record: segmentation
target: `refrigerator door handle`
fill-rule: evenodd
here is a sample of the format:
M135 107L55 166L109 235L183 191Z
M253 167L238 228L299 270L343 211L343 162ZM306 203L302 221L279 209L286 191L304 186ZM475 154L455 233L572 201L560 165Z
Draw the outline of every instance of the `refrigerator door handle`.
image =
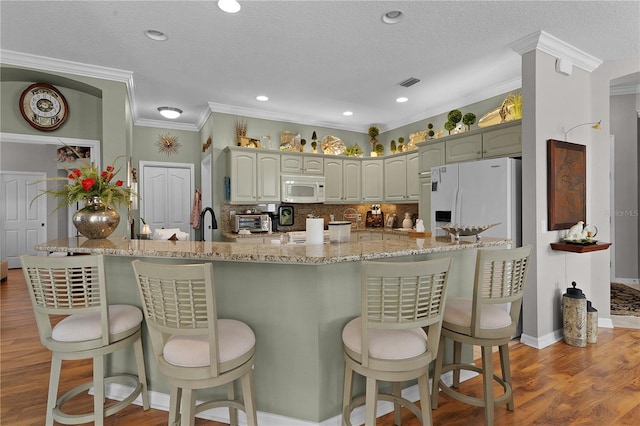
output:
M463 196L463 189L462 187L458 187L456 195L455 206L455 216L456 224L462 225L462 218Z

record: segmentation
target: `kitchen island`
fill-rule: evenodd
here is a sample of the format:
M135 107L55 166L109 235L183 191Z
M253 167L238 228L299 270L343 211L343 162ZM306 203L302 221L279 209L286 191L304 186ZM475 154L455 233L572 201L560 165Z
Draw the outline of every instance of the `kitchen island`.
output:
M290 425L337 424L332 418L340 415L344 366L341 338L342 329L346 323L360 313L360 264L366 260L405 261L452 257L453 262L448 291L449 296L471 295L476 248L510 245L509 239L484 238L478 243L473 237L454 242L448 237L404 239L315 245L295 244L264 244L182 241L132 240L120 238L93 240L78 238L56 240L38 245L35 249L45 252L65 252L71 254L105 254L109 303L128 303L141 306L131 265L133 259L172 264L213 262L217 302L220 317L245 321L256 333L255 384L259 421L262 425ZM168 393L167 383L156 369L150 344L145 334L144 344L149 387L158 402ZM115 371L133 371L133 354L117 354L109 363L108 369ZM216 410L210 418L224 421L227 410ZM362 392L362 382L356 388Z

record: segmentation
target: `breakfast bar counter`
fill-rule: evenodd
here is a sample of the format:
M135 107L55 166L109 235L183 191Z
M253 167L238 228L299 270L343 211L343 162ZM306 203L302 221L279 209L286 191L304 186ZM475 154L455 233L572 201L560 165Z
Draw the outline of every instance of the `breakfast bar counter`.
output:
M219 317L244 321L254 330L256 337L255 384L259 423L263 425L303 425L338 424L341 407L344 365L341 337L343 326L360 313L360 263L366 260L380 260L396 262L450 257L454 259L450 276L448 296L470 295L472 290L476 249L509 245L511 240L488 237L477 243L474 237L455 242L449 237L371 241L314 245L296 244L134 240L112 238L101 240L74 238L50 241L36 246L37 250L50 253L59 252L74 254L105 254L109 302L141 305L131 265L131 260L140 259L152 262L175 264L212 262ZM167 403L168 385L156 368L148 338L145 333L144 343L148 381L153 405L161 407ZM132 372L133 354L123 353L113 357L107 367L110 371ZM228 422L228 410L216 409L204 414L211 419ZM355 391L362 391L363 383L358 381Z

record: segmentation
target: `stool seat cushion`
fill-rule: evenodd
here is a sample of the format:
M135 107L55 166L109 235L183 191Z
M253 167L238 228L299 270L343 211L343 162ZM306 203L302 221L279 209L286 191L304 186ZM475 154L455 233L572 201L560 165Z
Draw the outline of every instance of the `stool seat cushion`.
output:
M372 357L380 359L406 359L418 356L426 352L427 348L427 336L422 328L412 328L414 329L394 330L374 329L369 331L369 352ZM362 318L358 317L350 321L344 328L342 336L344 345L351 350L357 353L361 353L361 341Z
M57 341L66 342L78 342L102 338L102 321L100 313L91 313L73 314L60 321L52 330L52 338ZM111 335L122 333L135 328L139 326L143 319L141 310L135 306L129 305L109 305L109 329Z
M210 365L209 341L207 335L175 335L168 339L163 351L163 357L170 364L181 367L201 367ZM219 351L219 362L223 363L237 358L249 352L255 345L255 335L251 328L244 323L236 320L224 319L217 320Z
M446 301L442 325L446 327L447 323L458 326L471 328L472 303L472 299L468 298L450 297ZM489 330L505 328L510 326L512 322L510 314L506 311L495 305L482 305L480 328Z

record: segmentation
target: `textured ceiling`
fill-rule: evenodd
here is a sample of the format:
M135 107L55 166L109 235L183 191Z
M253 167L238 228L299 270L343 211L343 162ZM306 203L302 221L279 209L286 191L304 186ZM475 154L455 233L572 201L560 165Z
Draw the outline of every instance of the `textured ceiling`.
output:
M2 1L0 5L1 23L0 46L5 59L17 52L76 63L83 72L100 66L132 73L134 117L138 124L200 126L210 110L361 131L374 124L390 129L517 88L520 84L520 56L509 47L511 43L541 30L603 61L640 57L640 1L587 1L240 1L243 10L235 16L219 11L215 1ZM155 109L166 104L185 110L178 120L166 122ZM403 11L404 19L394 26L381 21L383 13L395 9ZM170 36L166 42L153 42L142 34L145 29L161 30ZM411 76L422 81L408 89L397 84ZM268 95L271 101L264 103L254 100L257 94ZM394 102L401 95L410 98L404 105ZM350 118L341 115L346 109L355 112ZM36 62L48 63L41 58L32 58Z

